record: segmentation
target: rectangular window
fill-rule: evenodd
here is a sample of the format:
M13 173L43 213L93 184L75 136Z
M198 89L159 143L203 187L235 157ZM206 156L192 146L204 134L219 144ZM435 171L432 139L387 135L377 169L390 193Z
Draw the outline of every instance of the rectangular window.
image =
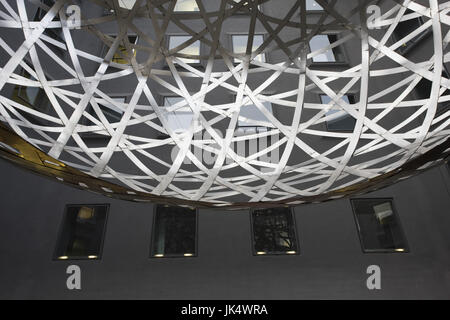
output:
M177 2L174 8L174 11L177 12L182 12L199 11L199 9L196 1L194 0L176 0Z
M339 46L333 47L335 48L330 48L323 52L312 57L313 63L343 63L345 59L344 60L344 55L342 50ZM323 34L319 35L316 35L312 37L309 43L311 52L312 53L326 48L338 40L337 35L333 34Z
M327 130L334 132L349 131L353 131L357 119L354 118L345 111L344 111L338 107L340 109L331 109L326 112L326 116L331 116L339 112L342 114L335 118L326 121ZM355 97L352 95L343 95L342 100L349 104L355 104ZM321 103L324 104L328 104L332 101L330 97L326 95L320 95Z
M250 100L247 104L241 106L237 126L234 135L236 137L252 135L259 133L270 131L272 127L265 126L264 123L271 123L269 119ZM232 146L239 156L243 157L247 157L264 150L273 143L278 142L278 135L268 135L268 136L250 139L242 140L233 143ZM278 149L264 154L257 158L258 160L271 163L277 163L279 160ZM261 101L262 105L269 113L273 114L272 102L266 101ZM262 166L254 166L262 172L272 172L275 168Z
M397 216L394 209L392 199L352 199L351 201L358 230L363 252L407 252L408 250L406 241Z
M179 103L186 103L185 105L173 111L164 114L169 126L175 133L179 134L184 132L189 129L193 117L193 113L191 109L188 105L185 99L181 97L173 96L175 97L164 97L164 106L167 107L173 106Z
M402 39L421 26L424 22L423 17L418 17L408 20L399 22L393 32L394 36L397 42ZM430 32L431 28L428 28L410 40L402 44L397 50L399 54L405 54ZM407 9L404 14L404 16L408 14L414 13L414 11Z
M17 85L14 89L12 99L17 102L30 108L34 109L43 113L48 113L51 106L50 102L45 92L45 90L39 87L23 86ZM23 68L20 75L25 78L34 81L38 81L33 77Z
M58 241L55 252L54 258L59 260L76 259L99 259L101 258L104 235L109 205L67 205L62 225L60 229Z
M122 118L124 111L120 108L111 103L109 103L105 101L104 103L99 103L99 106L103 114L110 123L120 122ZM126 102L126 97L122 96L123 97L111 97L111 101L112 100L118 103L123 104ZM93 115L94 117L98 118L97 114L95 114L95 112L91 106L90 105L89 113Z
M250 102L245 105L241 106L238 123L238 127L258 127L263 125L255 123L258 121L266 122L270 122L264 114L250 101ZM270 113L273 113L272 106L271 102L263 101L262 104Z
M323 7L319 5L316 1L312 0L306 0L306 10L311 11L322 11L323 9Z
M132 48L130 54L127 50L125 43L124 44L125 39L123 39L121 45L120 43L112 59L112 62L119 64L129 64L132 57L136 57L136 49L132 47L137 44L138 40L138 36L136 35L128 35L128 38L129 44ZM113 41L117 36L118 35L113 35ZM108 48L105 49L108 50Z
M64 42L64 39L63 32L60 26L57 28L47 28L44 30L44 34L49 37L60 42ZM33 20L36 21L41 21L45 16L48 12L42 8L40 7L39 7L36 12ZM41 3L49 7L50 8L52 8L55 3L54 1L50 0L41 0ZM54 50L55 48L57 53L62 53L64 49L57 47L50 43L47 43L47 45L50 45ZM55 14L57 15L53 18L53 21L60 21L59 14Z
M122 8L130 10L133 9L134 5L136 2L136 0L118 0L119 6Z
M298 249L296 237L296 231L294 219L291 209L284 207L280 208L264 209L258 209L251 212L253 243L254 254L258 255L277 254L298 254Z
M98 105L101 111L109 123L115 123L120 122L124 113L124 109L127 106L125 105L127 98L126 96L110 96L110 99L116 102L122 106L121 108L105 100L98 100ZM94 132L81 132L80 135L84 138L105 139L109 139L109 135L104 135ZM89 103L85 111L90 114L94 118L100 121L100 117L99 117L90 103ZM84 116L83 116L80 121L81 124L86 125L95 125L91 120Z
M187 257L196 256L197 240L197 213L195 209L180 207L160 205L157 205L156 208L153 227L151 253L151 257Z
M170 35L169 38L169 51L179 46L183 45L187 42L193 37L189 36ZM179 53L197 57L200 55L200 41L198 40L187 46L181 50L176 52ZM197 58L185 58L179 57L177 58L187 64L200 64L200 60Z
M233 53L238 54L245 54L246 52L248 39L248 35L232 35L232 39ZM254 52L263 44L264 40L264 36L261 34L255 34L253 39L252 48L252 52ZM253 60L261 62L265 62L266 61L264 52L260 54L253 58ZM234 63L240 63L242 60L242 58L234 58Z
M431 81L425 78L422 78L416 86L415 89L418 99L429 99L431 94L432 85ZM448 101L439 103L438 102L436 114L438 115L450 109L450 101ZM443 78L450 79L450 75L448 73L445 68L444 68L442 72L442 76ZM446 89L442 94L441 96L445 96L450 95L450 89Z

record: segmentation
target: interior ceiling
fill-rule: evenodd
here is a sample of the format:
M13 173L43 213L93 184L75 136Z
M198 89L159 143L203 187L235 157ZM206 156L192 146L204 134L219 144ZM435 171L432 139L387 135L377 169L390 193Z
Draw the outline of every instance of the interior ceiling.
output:
M335 6L337 1L316 1L325 9L319 15L320 23L309 25L301 20L306 8L304 1L289 1L284 13L271 16L251 1L221 1L217 9L209 11L205 8L206 1L197 1L197 12L174 12L176 1L83 1L82 8L103 7L99 16L81 10L81 28L66 16L66 6L81 2L60 0L50 7L34 0L44 11L41 20L31 21L24 0L0 1L0 35L10 29L22 29L24 39L18 47L10 44L7 37L1 39L0 46L9 57L1 62L0 85L0 119L3 123L0 148L2 156L33 170L82 188L129 200L144 201L160 201L172 204L223 207L294 205L337 198L390 184L436 164L449 154L450 110L438 114L438 103L449 101L450 80L443 76L444 64L450 60L448 45L450 34L445 32L450 24L450 2L429 1L428 6L412 1L392 1L391 10L384 11L376 35L363 24L366 6L371 1L342 12ZM358 39L359 62L342 71L311 68L311 60L334 47ZM220 37L224 23L238 13L248 15L249 21L247 53L233 54ZM7 85L42 88L51 103L52 113L42 112L20 103L3 94ZM433 47L427 47L427 60L413 62L395 50L427 28L431 34ZM131 101L117 103L104 89L110 82L131 76L136 78ZM239 110L250 103L266 117L254 124L271 130L257 130L246 136L237 134L237 122L247 120ZM355 121L352 132L336 132L317 129L316 125L335 118L329 112L331 108L350 115ZM278 134L278 143L258 149L258 154L240 155L230 145L240 140L253 140ZM313 35L339 30L341 41L311 52L308 44ZM169 124L167 114L183 107L193 115L189 126L179 133ZM414 28L402 39L392 43L392 33L397 23L419 17L425 22L420 30ZM106 49L100 56L84 51L74 39L84 33L105 43ZM170 93L184 98L170 108L165 108L155 98L150 82L156 83ZM163 39L170 24L178 25L191 38L172 49ZM422 78L432 82L430 98L416 100L407 95ZM404 74L404 81L374 93L369 86L370 81L381 81L396 74ZM231 104L215 103L205 97L217 88L225 89L236 98ZM264 106L265 101L281 105L290 112L290 124L283 123ZM297 84L295 90L280 88L274 93L265 93L266 88L274 87L283 75L293 76ZM217 154L213 164L208 167L191 152L194 145L198 148ZM122 112L121 118L116 122L110 121L99 106L106 101ZM335 139L332 147L324 150L304 139L305 135ZM393 124L383 122L400 108L414 108L415 112ZM269 34L258 47L252 47L257 22ZM89 146L85 138L90 132L108 138L103 146ZM139 172L131 174L121 169L111 159L119 155ZM65 71L59 79L46 77L45 70L49 64L55 64ZM318 90L329 98L330 102L320 103L308 101L307 92ZM260 55L273 52L284 54L284 61L275 63L259 59ZM162 160L161 147L179 147L172 161ZM299 37L296 41L285 41L280 35L286 28L297 29ZM138 125L165 134L164 138L146 136L144 129L135 134L131 130ZM200 56L185 48L199 40L208 52ZM48 38L45 29L62 30L64 42ZM265 74L264 81L256 86L248 85L249 77L257 73ZM358 87L357 104L343 98L353 86ZM105 23L116 25L118 35L113 37L101 30ZM150 20L154 34L140 30L138 20ZM274 150L279 149L279 159L274 163L267 159L257 159ZM195 92L186 89L186 83L194 78L201 83ZM184 59L205 60L204 68L194 68ZM112 61L120 46L125 47L120 63ZM391 61L392 67L371 69L380 61ZM198 20L204 24L201 31L191 29L191 23ZM87 61L97 67L92 75L85 70ZM223 122L227 130L222 137L215 130ZM139 44L129 42L129 34L139 35ZM154 171L151 161L164 168L163 173ZM146 51L146 60L129 52ZM69 59L62 60L55 50L63 50ZM209 137L198 138L195 133L208 131ZM265 7L281 1L260 1ZM217 71L218 60L225 64L224 70ZM31 76L27 78L18 71L20 66ZM331 84L339 81L344 84L337 90ZM182 165L187 158L192 162L190 167ZM163 60L167 67L154 67ZM380 95L391 99L379 102ZM87 112L91 105L96 114ZM306 158L295 157L300 151ZM304 117L311 109L314 115ZM405 15L407 8L413 12Z

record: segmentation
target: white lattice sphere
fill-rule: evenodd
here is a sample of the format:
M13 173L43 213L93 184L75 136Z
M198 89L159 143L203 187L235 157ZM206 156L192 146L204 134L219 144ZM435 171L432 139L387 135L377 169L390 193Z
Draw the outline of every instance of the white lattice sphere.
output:
M449 49L450 1L384 1L379 8L370 1L297 1L293 0L253 1L148 1L144 0L48 1L0 1L1 66L0 81L0 119L20 136L52 157L79 171L137 192L223 206L246 202L301 203L303 198L315 197L362 184L392 172L443 143L450 135L450 82L446 67L450 59Z

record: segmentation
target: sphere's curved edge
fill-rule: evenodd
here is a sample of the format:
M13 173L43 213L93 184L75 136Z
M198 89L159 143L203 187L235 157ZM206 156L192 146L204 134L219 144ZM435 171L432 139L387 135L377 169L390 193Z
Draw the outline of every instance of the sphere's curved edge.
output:
M0 122L0 157L21 167L43 176L48 177L75 188L101 194L107 197L136 202L148 202L169 205L194 207L199 208L216 208L232 210L255 208L267 208L285 206L295 206L303 204L323 202L355 195L359 195L386 187L443 163L450 157L450 138L421 155L411 160L395 170L360 183L319 195L306 197L302 196L294 197L281 201L268 202L270 201L235 203L227 205L207 202L185 200L177 198L161 196L136 191L90 176L55 159L46 154L23 139Z

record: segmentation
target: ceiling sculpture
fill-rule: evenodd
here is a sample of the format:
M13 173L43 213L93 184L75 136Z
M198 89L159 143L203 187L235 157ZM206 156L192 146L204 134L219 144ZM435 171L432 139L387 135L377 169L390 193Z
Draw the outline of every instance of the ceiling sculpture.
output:
M450 151L450 81L444 65L450 61L449 49L450 2L426 1L392 1L367 28L367 7L377 1L355 1L343 11L335 0L314 2L322 9L316 11L314 24L306 18L309 1L285 1L274 9L269 6L282 1L217 1L216 7L209 7L214 1L197 0L193 12L180 8L188 1L106 0L66 1L0 0L0 46L2 53L0 80L0 154L16 163L75 186L122 199L215 207L232 207L290 205L333 199L378 188L400 180L441 162ZM242 51L231 50L226 28L237 14L248 20L248 28L239 32L245 39ZM351 43L355 63L339 66L313 63ZM425 34L429 41L420 58L411 59L401 47ZM419 18L422 23L399 38L392 35L399 23ZM325 126L345 116L352 121L353 130L327 130ZM133 86L129 98L122 101L107 90L127 85ZM429 96L420 99L413 93L423 79L429 82ZM168 30L176 26L185 36L173 45L167 39ZM318 48L311 42L314 36L333 32L326 45ZM242 154L235 147L239 142L249 144L258 141L252 152ZM40 94L50 102L47 110L36 108L28 100L39 101ZM94 39L106 48L99 53L85 44ZM173 100L168 107L159 97L162 92ZM30 12L30 3L41 8L39 17ZM219 92L228 94L230 101L215 99ZM202 158L207 151L213 160L208 162ZM60 71L48 76L52 67ZM202 50L192 50L200 43Z

